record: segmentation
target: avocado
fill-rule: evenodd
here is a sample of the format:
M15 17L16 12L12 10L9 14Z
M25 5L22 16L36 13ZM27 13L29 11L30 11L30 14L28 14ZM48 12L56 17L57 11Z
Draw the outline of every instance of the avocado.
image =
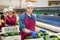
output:
M59 40L60 40L60 39L59 38Z
M50 38L52 40L59 40L58 36L54 35L51 35Z
M44 33L40 32L41 36L43 36L43 34Z
M14 35L19 35L19 33L18 32L14 32Z
M6 34L8 34L8 36L14 36L14 32L10 32Z
M48 40L48 35L49 35L46 31L44 34L44 40Z
M44 34L40 32L38 33L37 31L36 35L37 33L37 38L39 38Z
M27 36L26 39L33 39L33 37L31 36Z
M3 37L8 37L8 34L4 33L6 34L3 34Z
M48 39L48 35L44 35L44 40L47 40Z
M45 35L49 35L46 31L44 34Z
M44 36L44 40L47 40L48 39L48 35L49 35L46 31L43 36Z
M59 38L55 35L51 35L50 38Z

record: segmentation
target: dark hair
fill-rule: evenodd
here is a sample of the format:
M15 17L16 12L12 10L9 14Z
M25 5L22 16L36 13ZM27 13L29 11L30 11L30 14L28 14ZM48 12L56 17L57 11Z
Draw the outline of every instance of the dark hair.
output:
M4 17L5 16L1 15L1 19L4 19Z
M0 16L1 15L4 13L0 12Z
M3 13L1 12L0 11L1 19L4 19Z

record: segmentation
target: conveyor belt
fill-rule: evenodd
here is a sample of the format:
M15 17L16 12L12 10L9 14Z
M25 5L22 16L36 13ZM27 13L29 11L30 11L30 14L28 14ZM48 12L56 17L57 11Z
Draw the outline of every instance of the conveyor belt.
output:
M36 25L49 30L56 32L59 32L60 34L60 27L56 26L55 26L48 24L41 22L36 21Z
M35 25L41 29L48 31L52 33L59 33L54 31L41 27L40 27L37 25Z
M49 33L49 35L57 35L60 39L60 35L58 35L58 33L47 29L40 27L38 28L45 30L47 30L45 31ZM37 25L36 27L38 27Z
M38 18L37 16L37 21L43 22L51 25L58 26L60 27L60 17L56 16L39 16Z

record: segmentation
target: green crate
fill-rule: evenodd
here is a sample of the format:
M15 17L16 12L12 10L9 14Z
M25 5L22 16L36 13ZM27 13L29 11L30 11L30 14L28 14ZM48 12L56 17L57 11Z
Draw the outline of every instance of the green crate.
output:
M35 12L35 14L43 14L40 12Z

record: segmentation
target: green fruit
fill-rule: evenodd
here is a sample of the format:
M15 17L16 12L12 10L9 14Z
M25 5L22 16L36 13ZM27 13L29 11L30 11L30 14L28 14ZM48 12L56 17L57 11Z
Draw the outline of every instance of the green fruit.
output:
M45 35L49 35L46 31L44 34Z
M55 35L51 35L50 38L57 38L59 37Z
M19 33L17 32L15 32L14 35L19 35Z
M40 32L41 36L43 36L43 34L44 33Z
M59 40L60 40L60 39L59 38Z
M48 35L49 35L46 31L44 34L44 40L48 40Z
M48 39L48 35L44 35L44 40L47 40Z
M14 32L10 32L6 34L8 34L8 36L14 36Z
M56 35L52 35L51 37L50 35L50 40L59 40L59 39Z
M3 37L8 37L8 34L3 34Z
M40 37L44 34L40 32L41 33L35 33L37 34L37 38L42 38Z
M27 36L26 39L33 39L33 37L31 36Z

